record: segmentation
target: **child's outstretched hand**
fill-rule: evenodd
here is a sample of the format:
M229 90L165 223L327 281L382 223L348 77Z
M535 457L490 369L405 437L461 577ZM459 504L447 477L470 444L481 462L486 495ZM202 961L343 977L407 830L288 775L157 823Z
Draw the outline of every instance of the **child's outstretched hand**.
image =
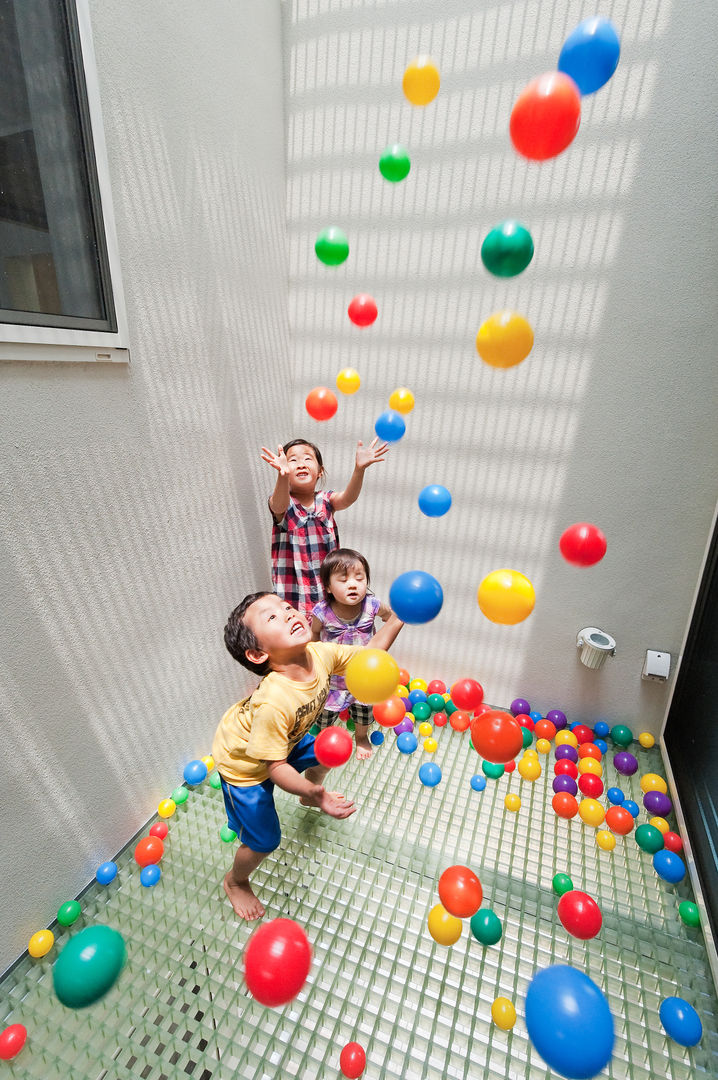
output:
M316 805L324 813L335 818L345 818L356 812L356 807L353 801L347 800L341 795L335 792L329 792L324 789L322 793L318 798Z
M357 445L355 464L357 469L364 470L369 466L377 462L382 460L388 449L388 444L386 442L379 444L379 438L375 437L368 447L364 447L363 442L359 441Z
M261 448L262 452L261 456L263 461L267 462L272 467L277 470L281 477L289 474L289 469L286 456L282 447L283 446L279 446L276 455L266 447Z

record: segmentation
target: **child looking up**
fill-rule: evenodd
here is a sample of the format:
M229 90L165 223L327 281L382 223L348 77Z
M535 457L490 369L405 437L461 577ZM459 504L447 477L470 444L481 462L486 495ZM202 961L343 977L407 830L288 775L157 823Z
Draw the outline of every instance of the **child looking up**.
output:
M229 825L236 832L240 842L232 867L225 876L223 886L238 917L250 920L261 918L266 910L250 886L250 875L280 842L281 832L273 796L274 784L334 818L346 818L355 812L355 804L321 785L327 772L314 755L314 737L308 733L327 701L331 675L343 673L359 646L313 642L308 618L274 593L260 592L246 596L230 615L224 633L226 648L240 664L263 677L253 694L231 707L224 715L214 736L212 753L220 776ZM403 624L393 615L370 641L374 648L389 648Z
M268 500L273 519L272 542L272 582L278 595L309 616L313 607L323 596L319 572L323 558L340 544L333 512L348 508L356 501L361 491L366 468L383 458L389 446L375 438L366 448L360 440L357 445L354 470L347 486L342 492L318 490L317 485L324 475L322 457L318 448L308 440L296 439L277 449L276 455L262 446L262 459L278 472L274 490Z
M327 555L321 566L320 575L325 598L315 605L312 614L312 635L314 640L328 641L344 644L367 644L374 634L374 623L377 616L386 622L393 616L391 610L369 591L370 571L366 558L357 551L346 548L339 548ZM372 706L358 702L349 692L342 674L331 677L329 695L319 722L320 728L335 723L340 712L346 708L355 725L356 758L365 759L371 756L372 748L368 738L369 725L373 722Z

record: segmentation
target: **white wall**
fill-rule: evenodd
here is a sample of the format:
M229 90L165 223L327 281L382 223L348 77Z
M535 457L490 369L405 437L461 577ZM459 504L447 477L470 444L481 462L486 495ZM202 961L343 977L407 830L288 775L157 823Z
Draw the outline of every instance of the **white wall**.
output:
M108 5L96 0L92 16L131 336L131 367L58 364L7 364L0 366L0 593L0 697L4 705L0 785L4 809L0 861L0 971L25 948L28 938L92 877L99 862L112 857L180 780L185 761L209 752L216 720L252 681L224 650L221 634L227 614L244 592L269 584L266 480L258 446L282 438L288 427L288 365L283 94L278 3L171 0Z
M646 648L679 653L717 496L716 353L716 74L712 55L718 12L713 1L642 0L525 2L296 0L285 3L285 66L288 94L288 196L291 324L296 378L295 427L313 432L329 463L332 484L344 482L356 438L368 438L394 387L406 384L417 397L405 436L367 476L365 495L339 520L343 541L369 557L377 592L386 596L393 578L409 568L430 571L444 587L444 608L434 623L405 629L394 651L412 673L430 677L478 676L490 702L505 706L519 694L543 711L561 706L573 720L605 718L658 732L670 687L639 678ZM528 80L555 67L562 41L581 19L598 13L613 18L622 39L622 58L611 83L583 103L582 126L572 146L554 162L530 164L513 152L507 129L512 103ZM523 365L505 372L486 367L475 353L474 338L483 319L505 306L525 314L535 329L535 349ZM518 627L488 623L477 607L476 589L487 572L506 566L528 574L538 593L534 614ZM537 254L522 276L507 281L491 277L480 263L480 244L495 223L518 217L533 233ZM362 387L326 425L306 420L301 402L312 385L329 384L347 364L360 370ZM595 521L609 538L603 563L583 571L564 563L557 550L560 533L574 521ZM423 51L434 57L443 78L439 98L423 110L406 103L400 85L406 63ZM577 659L576 632L589 624L613 634L619 649L600 671L587 670ZM352 248L347 263L327 269L313 256L314 237L327 224L344 227ZM394 141L408 148L413 167L405 182L390 186L378 172L378 157ZM446 518L429 520L418 511L417 493L428 482L447 485L455 502ZM359 331L346 317L347 303L360 290L375 296L380 314L374 326Z

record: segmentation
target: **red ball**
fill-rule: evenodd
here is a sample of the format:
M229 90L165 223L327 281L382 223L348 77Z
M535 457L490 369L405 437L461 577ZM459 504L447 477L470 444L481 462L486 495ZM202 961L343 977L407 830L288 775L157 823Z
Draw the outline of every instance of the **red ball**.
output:
M338 404L337 398L329 388L325 387L315 387L307 396L305 400L305 407L310 416L318 421L325 421L331 418L337 412Z
M470 727L471 719L469 713L457 709L457 710L452 713L449 719L449 723L454 730L461 732L465 731Z
M342 765L351 757L353 745L352 736L346 729L331 725L316 734L314 741L314 754L321 765L332 768Z
M27 1038L27 1031L23 1024L15 1023L5 1028L0 1034L0 1060L10 1060L16 1056L23 1047Z
M343 1075L350 1080L356 1080L364 1071L366 1064L366 1055L362 1046L356 1042L350 1042L343 1047L340 1056L340 1069Z
M137 844L134 850L134 857L136 862L142 867L158 863L164 854L164 845L162 839L157 836L148 836L140 840Z
M432 718L432 722L435 726L440 727L446 726L448 719L447 714L442 711L433 714Z
M596 936L602 927L602 914L595 900L587 894L578 890L570 890L562 895L558 903L558 913L561 923L568 932L579 939L587 940Z
M609 828L615 833L622 835L626 835L632 831L634 826L634 819L631 813L626 809L620 805L610 807L606 812L605 821Z
M517 714L514 718L520 726L526 728L533 733L535 726L535 721L527 714Z
M244 956L244 970L246 985L251 995L263 1005L273 1007L286 1004L300 992L308 976L312 957L311 947L304 929L291 919L279 918L263 924L256 929L248 941Z
M571 729L579 744L594 742L594 734L592 730L585 725L577 725Z
M578 775L578 769L576 764L569 759L560 759L554 763L554 775L567 775L575 779Z
M676 853L680 853L683 848L683 842L679 834L670 830L663 834L664 847L670 851Z
M550 741L556 736L556 727L552 722L544 718L535 723L534 733L537 739L542 738L546 739Z
M479 755L491 763L506 763L517 755L523 748L523 736L521 727L513 716L501 710L494 710L475 717L471 723L471 737L473 745Z
M406 708L402 700L397 696L393 696L383 701L378 703L373 706L373 715L375 720L383 727L393 728L403 720L406 714Z
M161 841L165 839L169 832L169 827L165 821L161 821L156 823L150 828L149 833L152 836L157 836Z
M486 712L492 711L492 707L486 703L482 703L473 710L474 716L478 716Z
M516 763L513 759L506 762L504 768L505 773L510 773L514 771L516 767Z
M528 84L517 99L512 111L510 121L510 137L517 152L528 159L540 161L555 157L569 146L579 129L581 110L580 93L578 87L568 75L558 71L551 71L540 76Z
M566 819L573 818L578 812L578 803L575 797L567 792L557 792L552 799L552 806L557 816Z
M466 918L472 916L480 907L483 897L483 891L479 878L470 868L462 865L455 865L445 870L439 878L438 887L439 898L445 909L451 914L458 918Z
M484 694L483 687L475 679L469 678L464 678L454 683L451 688L451 698L458 709L470 712L476 709L482 704Z
M590 566L600 561L605 555L607 548L607 542L603 532L594 525L587 523L576 523L565 530L560 539L559 545L562 556L570 563L581 566Z
M600 762L602 757L601 749L592 742L584 742L579 745L578 751L578 758L583 759L589 757Z
M436 679L429 682L426 691L427 695L438 693L443 695L446 691L446 684L441 680Z
M362 327L370 325L376 320L378 312L376 303L372 297L367 294L359 294L351 300L348 309L348 314L351 321L356 325Z
M578 787L582 794L590 798L598 799L603 793L604 787L602 779L597 775L590 773L583 773L578 780Z

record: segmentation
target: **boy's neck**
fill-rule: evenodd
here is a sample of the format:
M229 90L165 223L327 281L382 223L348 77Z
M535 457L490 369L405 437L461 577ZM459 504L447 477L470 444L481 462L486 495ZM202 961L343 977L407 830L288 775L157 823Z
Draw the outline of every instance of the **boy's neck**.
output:
M314 658L305 645L300 654L280 659L274 659L271 663L271 670L297 682L309 682L315 677Z
M330 601L330 607L334 614L341 620L345 622L352 622L358 617L361 612L364 601L363 599L358 603L354 605L343 604L332 598Z

